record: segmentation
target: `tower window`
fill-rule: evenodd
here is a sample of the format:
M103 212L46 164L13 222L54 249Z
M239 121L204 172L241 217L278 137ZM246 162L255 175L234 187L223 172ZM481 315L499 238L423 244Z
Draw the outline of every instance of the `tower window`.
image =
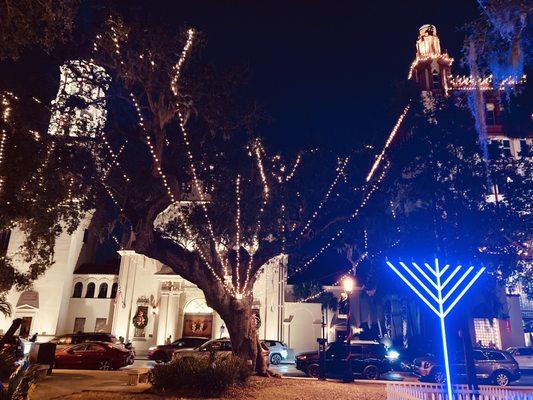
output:
M506 139L502 140L502 147L504 155L509 157L511 154L510 140Z
M81 298L83 288L83 284L81 282L77 282L74 287L74 289L72 297L75 298Z
M101 283L99 287L98 298L105 298L107 297L108 285L108 284L104 282L105 283Z
M435 69L432 73L433 81L433 88L435 89L439 89L441 88L441 84L440 75Z
M94 298L95 292L95 283L92 282L87 285L87 291L85 297L88 298Z
M113 283L111 289L111 293L110 298L115 299L117 294L118 284L119 283L115 283L117 282Z
M486 103L486 124L489 125L494 125L496 124L495 111L495 105L492 103Z

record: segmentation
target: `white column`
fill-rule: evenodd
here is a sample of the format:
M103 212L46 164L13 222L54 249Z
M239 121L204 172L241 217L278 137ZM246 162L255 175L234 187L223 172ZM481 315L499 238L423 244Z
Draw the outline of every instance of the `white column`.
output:
M172 336L172 340L176 340L178 338L177 327L177 318L179 309L179 294L182 292L172 292L169 298L167 312L167 317L166 338L170 335Z
M118 337L121 336L127 339L128 326L131 322L128 318L131 302L131 297L133 294L133 278L135 273L135 269L132 264L133 260L132 260L136 253L134 251L125 250L117 252L120 254L121 258L118 281L119 290L117 293L116 303L113 316L111 332Z
M158 317L157 336L157 345L164 344L167 336L166 334L167 330L167 314L169 306L169 297L168 293L162 293L160 301Z

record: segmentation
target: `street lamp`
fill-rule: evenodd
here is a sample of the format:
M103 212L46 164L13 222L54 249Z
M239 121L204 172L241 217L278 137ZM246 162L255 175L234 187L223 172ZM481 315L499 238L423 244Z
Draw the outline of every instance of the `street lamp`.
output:
M345 276L342 281L342 285L344 290L345 299L345 309L342 313L346 314L346 358L345 381L350 382L352 379L350 360L351 347L350 344L351 331L350 324L350 295L353 291L355 286L355 282L354 278L350 276Z

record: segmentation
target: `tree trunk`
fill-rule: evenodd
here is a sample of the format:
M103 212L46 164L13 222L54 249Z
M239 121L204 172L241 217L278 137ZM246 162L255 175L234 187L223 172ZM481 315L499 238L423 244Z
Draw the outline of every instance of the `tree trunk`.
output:
M260 344L257 333L255 318L253 314L251 305L252 299L249 297L241 300L232 299L219 307L215 304L212 305L215 310L218 311L225 323L229 333L234 354L240 357L249 363L251 368L259 375L267 375L267 366L262 356Z

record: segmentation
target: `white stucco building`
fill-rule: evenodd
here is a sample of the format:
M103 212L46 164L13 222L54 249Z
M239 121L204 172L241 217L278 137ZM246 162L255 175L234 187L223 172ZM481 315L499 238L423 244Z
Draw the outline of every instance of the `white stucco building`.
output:
M170 335L173 340L183 336L205 336L214 338L228 335L224 322L206 303L202 292L197 286L178 275L170 268L157 261L128 250L118 251L120 256L118 262L105 264L90 263L94 247L89 230L89 220L85 220L73 235L63 234L57 240L54 265L41 277L34 282L31 289L21 292L13 290L8 293L7 300L13 305L12 317L0 317L0 330L7 331L14 317L23 319L20 335L24 337L37 333L40 341L48 340L57 335L82 331L86 332L103 331L124 337L126 341L131 341L139 353L145 352L151 346L164 343ZM314 349L321 332L321 326L315 322L321 319L320 304L285 302L287 256L279 255L268 262L254 286L254 310L259 314L261 323L258 332L260 338L289 342L296 352ZM22 233L15 229L10 233L6 250L8 256L13 256L21 269L25 268L24 263L15 256L23 239ZM136 329L131 321L139 309L143 310L149 319L145 329Z

